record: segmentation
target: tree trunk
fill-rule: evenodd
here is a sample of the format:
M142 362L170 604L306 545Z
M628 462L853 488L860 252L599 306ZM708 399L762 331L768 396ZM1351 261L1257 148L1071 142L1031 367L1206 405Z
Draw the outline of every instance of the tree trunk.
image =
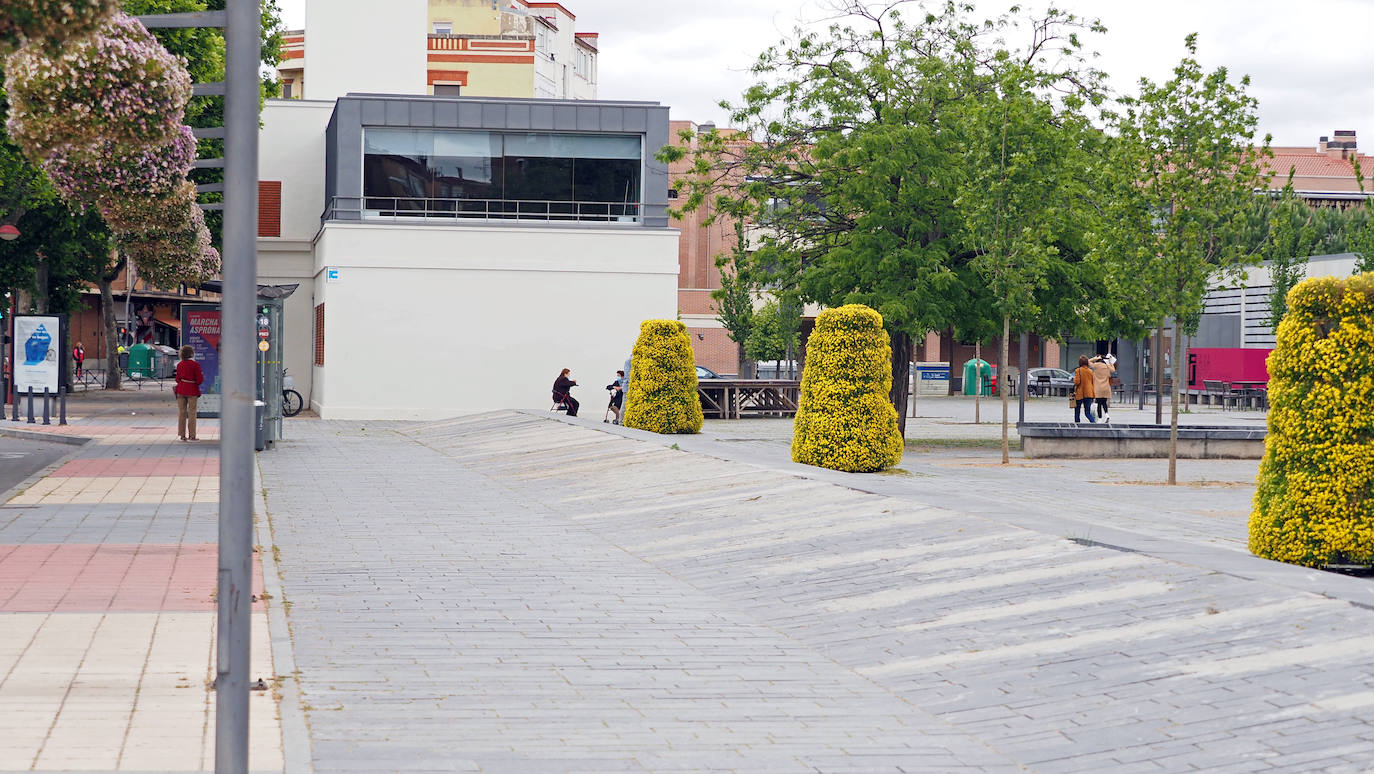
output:
M1178 428L1178 423L1182 380L1180 370L1181 356L1182 327L1179 321L1175 318L1173 334L1173 356L1172 360L1171 421L1169 443L1169 459L1167 483L1171 485L1176 485Z
M748 357L745 351L744 344L737 344L737 362L738 360L737 372L742 379L753 379L756 375L756 363Z
M1001 396L1002 419L1001 438L1002 464L1009 464L1008 414L1009 410L1009 386L1007 377L1008 371L1009 351L1010 319L1009 314L1004 314L998 371L998 377Z
M906 431L907 405L909 398L910 378L909 374L912 350L912 342L910 334L902 331L895 331L890 333L892 349L892 383L890 393L890 399L897 413L898 427L904 439Z
M122 256L117 258L111 270L97 280L101 298L101 313L105 339L106 380L105 388L111 390L119 390L121 386L118 351L120 343L118 339L114 305L112 294L112 283L122 272L126 261ZM112 259L116 257L112 254Z
M34 305L35 313L41 315L49 314L50 298L50 264L41 251L35 254L35 282Z

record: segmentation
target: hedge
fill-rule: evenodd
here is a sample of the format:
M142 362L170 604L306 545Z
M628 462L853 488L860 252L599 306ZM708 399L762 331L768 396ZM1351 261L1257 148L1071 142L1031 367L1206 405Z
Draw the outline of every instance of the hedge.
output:
M119 8L119 0L6 0L4 10L0 15L0 55L6 54L35 39L51 46L57 46L69 38L88 34L107 17Z
M827 310L818 315L813 333L809 337L792 445L792 459L799 463L849 472L874 472L895 466L902 457L904 442L898 427L896 412L889 399L891 384L891 346L880 315L868 306L854 304Z
M686 328L679 320L646 320L641 325L640 334L633 350L623 421L624 426L665 434L687 434L700 432L703 424L703 414L698 396L694 354Z
M1313 567L1335 564L1374 564L1374 274L1362 274L1345 280L1329 277L1308 279L1292 289L1287 296L1288 313L1278 327L1276 348L1268 358L1270 408L1266 441L1249 528L1249 549L1258 556Z

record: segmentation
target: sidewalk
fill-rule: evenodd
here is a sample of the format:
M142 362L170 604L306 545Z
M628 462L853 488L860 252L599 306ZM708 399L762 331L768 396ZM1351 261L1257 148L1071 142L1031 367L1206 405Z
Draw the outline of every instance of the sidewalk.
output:
M1117 542L1081 538L1062 512L1006 510L1051 495L1068 473L1042 481L1048 468L1017 466L988 477L932 451L901 476L816 475L787 461L777 436L751 442L699 436L661 436L537 412L503 412L432 423L307 421L279 446L262 472L318 771L647 772L1152 772L1364 772L1374 758L1374 624L1368 581L1267 562L1197 536L1166 540L1188 497L1096 484L1114 497ZM923 487L940 493L982 485L974 511L928 502Z
M73 453L0 498L0 679L0 771L205 771L213 768L214 700L213 690L218 488L218 422L201 419L198 444L177 441L175 407L168 394L135 393L76 395L69 401L69 426L0 422L0 434L71 439ZM271 691L252 695L251 761L254 771L282 771L281 737L276 704ZM254 604L253 677L275 684L263 601Z

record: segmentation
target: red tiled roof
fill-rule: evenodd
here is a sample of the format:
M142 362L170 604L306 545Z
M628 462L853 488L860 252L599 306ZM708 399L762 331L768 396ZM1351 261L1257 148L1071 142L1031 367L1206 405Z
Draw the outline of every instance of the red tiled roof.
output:
M1321 177L1354 179L1354 168L1349 159L1334 158L1314 150L1291 148L1273 148L1273 159L1267 162L1267 166L1278 176L1286 176L1289 170L1293 170L1296 177ZM1374 156L1358 154L1363 174L1367 177L1374 175Z

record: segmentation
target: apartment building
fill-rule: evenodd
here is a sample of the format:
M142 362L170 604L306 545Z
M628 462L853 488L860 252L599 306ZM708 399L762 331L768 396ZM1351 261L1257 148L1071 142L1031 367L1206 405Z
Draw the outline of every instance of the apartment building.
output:
M423 71L411 69L408 83L387 78L391 91L409 94L591 100L597 98L598 33L576 31L576 16L561 3L518 0L427 0L423 9L409 9L405 22L409 27L399 50L379 58L370 25L357 20L395 11L390 4L361 0L335 0L326 4L311 2L307 8L307 30L312 30L308 45L306 29L286 32L282 62L278 67L285 99L328 99L340 96L340 88L365 91L375 90L363 83L341 85L323 62L335 60L341 48L385 75L392 71L393 56L412 62L423 57Z
M1272 148L1273 158L1267 163L1269 174L1269 189L1278 191L1285 185L1289 171L1293 172L1293 183L1296 193L1312 205L1341 208L1360 206L1368 195L1374 194L1370 181L1374 178L1374 156L1359 153L1356 130L1336 130L1333 135L1320 137L1315 146L1277 146ZM1354 168L1357 162L1364 180L1362 189Z

